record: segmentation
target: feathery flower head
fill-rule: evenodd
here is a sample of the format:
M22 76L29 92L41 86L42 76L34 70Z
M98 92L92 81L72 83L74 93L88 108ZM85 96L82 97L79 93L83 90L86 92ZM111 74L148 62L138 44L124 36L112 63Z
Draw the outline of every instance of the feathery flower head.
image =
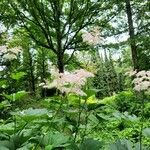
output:
M5 46L0 46L0 54L8 53L7 52L7 46L3 45Z
M101 39L100 38L100 34L99 29L100 28L96 27L90 32L87 32L82 34L82 38L84 42L86 42L90 45L95 45L99 43Z
M60 91L63 93L68 93L66 94L72 93L83 96L86 95L82 90L83 89L81 89L83 85L85 85L87 78L91 77L95 77L93 76L95 75L85 70L81 69L79 70L74 71L76 72L70 73L66 73L68 74L63 73L59 73L57 72L53 73L54 80L50 83L51 82L46 82L46 85L42 86L46 88L51 88L55 87Z
M21 52L22 52L22 51L21 47L16 47L8 49L8 51L13 53L17 55Z
M8 53L3 56L4 60L9 60L10 61L18 58L17 57L16 55L11 53Z
M4 45L5 46L0 46L0 55L3 55L3 59L5 60L9 60L10 61L14 59L17 59L17 55L21 52L22 52L22 51L21 47L16 47L8 49L8 47Z
M150 90L150 71L147 71L143 70L141 71L137 72L139 73L134 74L135 76L134 80L132 82L134 85L134 90L139 92L142 91L146 91Z

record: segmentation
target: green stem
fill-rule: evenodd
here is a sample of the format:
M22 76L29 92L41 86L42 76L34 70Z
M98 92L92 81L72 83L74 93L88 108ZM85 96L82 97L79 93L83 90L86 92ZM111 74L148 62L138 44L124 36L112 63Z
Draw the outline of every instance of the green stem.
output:
M142 101L141 106L142 106L141 111L141 122L140 133L139 138L140 146L140 150L142 150L142 141L143 135L142 134L143 130L143 126L144 114L144 96L142 92L142 98L141 103Z
M26 122L24 126L22 128L18 133L18 135L23 131L28 124L28 122Z
M78 134L79 132L79 128L81 119L81 115L84 109L85 103L86 105L87 100L84 101L83 106L82 108L81 105L81 100L79 96L79 111L78 118L78 122L75 134L74 141L75 142ZM88 114L86 119L87 120L88 120ZM87 127L85 127L85 131L86 133L86 129ZM86 126L87 126L87 121L86 122Z
M89 118L90 112L89 114L87 109L86 111L86 115L85 122L85 127L84 132L82 138L82 143L84 141L85 137L87 134L86 135L88 121L88 116Z
M81 110L81 102L79 97L79 109L78 120L75 134L74 141L75 143L79 130L80 123L81 119L81 116L83 108Z
M47 129L46 132L49 132L47 131L51 128L52 124L52 120L53 121L60 111L64 102L64 100L62 96L61 97L61 101L59 107L56 111L56 112L52 118L50 124ZM43 133L43 135L39 143L38 142L34 149L36 150L40 145L42 141L43 140L45 135Z
M15 117L14 115L14 135L15 135L17 127L16 115Z

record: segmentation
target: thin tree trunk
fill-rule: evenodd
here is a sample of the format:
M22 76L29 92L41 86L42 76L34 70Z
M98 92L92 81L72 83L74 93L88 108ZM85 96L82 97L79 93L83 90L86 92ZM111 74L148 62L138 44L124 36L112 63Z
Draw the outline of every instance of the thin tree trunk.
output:
M32 91L34 95L35 93L35 80L33 70L31 68L31 81Z
M42 75L41 79L42 83L46 77L46 73L45 62L46 64L45 60L46 62L44 50L42 48L42 73L41 77Z
M129 35L130 37L130 43L132 55L132 58L134 70L137 69L139 69L138 64L138 59L137 48L135 40L135 36L133 22L132 14L132 10L130 2L130 0L125 0L126 6L126 12L128 20Z
M29 82L31 85L30 85L31 87L30 87L31 88L31 92L32 94L35 94L35 77L34 77L34 66L33 66L33 60L32 60L32 57L30 53L30 51L28 51L28 55L29 55L29 65L30 65L30 79L29 80L31 81ZM30 79L31 79L31 80Z

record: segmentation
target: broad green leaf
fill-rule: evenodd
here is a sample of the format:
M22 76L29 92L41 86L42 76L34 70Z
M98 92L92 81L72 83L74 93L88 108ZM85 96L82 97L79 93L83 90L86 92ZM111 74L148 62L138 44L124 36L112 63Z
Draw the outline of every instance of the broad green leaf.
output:
M12 121L11 123L5 124L0 125L0 132L4 132L10 134L12 134L14 131L14 123Z
M99 122L100 121L96 118L97 117L92 114L89 115L89 120L95 125L97 125Z
M15 146L13 142L5 140L6 141L0 141L0 147L4 148L4 150L15 150ZM3 150L2 148L1 150Z
M79 105L80 101L80 98L76 95L72 94L68 94L70 95L67 95L67 98L69 102L69 105Z
M0 150L10 150L10 149L4 146L0 146Z
M97 104L98 101L97 100L95 96L96 95L91 95L91 96L86 99L87 100L83 100L80 102L84 103L89 104Z
M135 144L134 150L140 150L140 143L139 142Z
M107 121L112 120L114 119L109 116L110 115L105 115L101 113L102 114L97 114L99 120L109 120Z
M110 145L110 150L133 150L132 147L132 143L130 141L126 140L117 140L117 142L113 144Z
M45 150L52 150L53 148L53 146L51 145L49 145L45 147Z
M81 143L80 147L79 145L79 150L100 150L101 149L103 144L101 144L103 143L97 140L91 139L87 139L82 142L84 143Z
M146 128L143 130L143 134L148 137L150 138L150 128Z
M87 93L87 97L89 97L96 94L99 90L95 89L87 89L88 90L85 90L86 95Z
M53 148L60 147L65 147L69 145L67 142L68 142L69 138L66 136L60 133L55 133L49 132L48 134L47 132L47 136L46 134L42 141L42 144L45 146L51 145Z
M7 108L5 107L10 107L11 105L8 101L4 100L6 101L2 101L0 104L0 109Z
M29 122L36 119L43 117L47 117L48 111L47 109L36 109L30 108L25 110L24 110L20 112L12 113L12 115L16 115L20 117L27 122Z

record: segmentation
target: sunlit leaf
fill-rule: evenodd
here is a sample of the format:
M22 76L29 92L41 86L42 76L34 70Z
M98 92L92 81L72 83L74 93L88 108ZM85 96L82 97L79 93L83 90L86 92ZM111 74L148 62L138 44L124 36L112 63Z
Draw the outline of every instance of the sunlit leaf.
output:
M13 73L11 74L11 78L15 80L19 80L27 74L24 72L16 72L18 73Z

